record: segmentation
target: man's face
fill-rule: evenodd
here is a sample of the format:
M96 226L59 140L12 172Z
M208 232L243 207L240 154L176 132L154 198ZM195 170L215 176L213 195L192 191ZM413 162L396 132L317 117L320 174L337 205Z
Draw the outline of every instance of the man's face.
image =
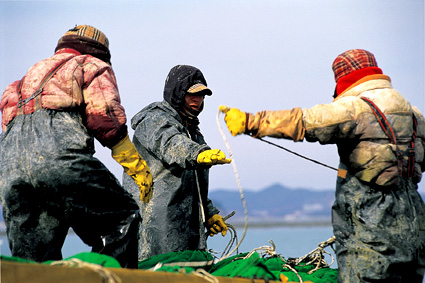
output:
M185 107L196 111L200 111L205 96L203 95L196 95L186 94L185 97Z

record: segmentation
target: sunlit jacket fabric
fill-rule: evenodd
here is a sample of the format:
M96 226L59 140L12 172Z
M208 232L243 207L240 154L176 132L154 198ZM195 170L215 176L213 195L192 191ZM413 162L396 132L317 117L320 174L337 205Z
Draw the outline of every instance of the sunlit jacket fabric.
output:
M338 262L338 282L421 282L425 268L425 205L417 190L417 185L424 170L425 124L424 118L417 108L411 106L397 91L392 88L389 79L372 77L352 87L337 97L332 103L319 105L306 109L297 108L290 110L260 112L255 115L250 114L246 132L258 137L271 136L299 141L304 140L326 144L337 144L340 160L336 186L335 200L332 210L332 218L333 232L336 238L335 249ZM372 101L383 111L394 131L400 149L404 151L411 140L413 131L413 112L418 122L415 146L415 169L413 178L399 178L394 146L381 128L369 105L359 98L366 97ZM407 167L407 156L403 161L403 172Z
M21 94L23 99L30 97L37 89L44 76L58 64L67 59L71 58L46 84L41 95L42 108L62 111L78 111L84 118L84 123L90 132L103 146L112 147L126 136L127 131L125 111L121 104L115 75L110 65L90 55L83 55L72 49L60 49L52 56L35 64L29 70L23 79ZM2 128L4 132L9 123L15 118L18 112L17 104L19 100L17 89L19 81L15 81L7 87L2 96L0 103L0 109L2 113ZM25 114L33 112L33 99L24 106Z
M153 196L149 203L145 204L140 202L142 221L140 234L139 259L144 259L159 254L183 250L206 249L206 243L205 230L201 213L197 186L199 184L206 221L213 215L219 212L208 197L208 167L200 166L196 163L197 155L202 151L210 149L199 131L191 137L184 122L179 114L166 100L150 104L134 116L131 121L132 127L135 131L133 141L137 149L146 161L152 172L154 184ZM139 199L138 189L132 179L123 173L123 184L126 189L133 194L135 199Z
M295 108L291 110L273 111L263 111L254 115L249 114L248 129L255 137L270 136L291 139L297 141L305 139L310 142L319 142L323 144L337 144L341 162L345 164L349 171L361 180L383 186L397 184L399 174L397 169L396 148L390 141L381 128L369 105L359 98L365 97L371 100L384 112L396 135L399 149L405 152L410 142L413 132L413 121L412 114L413 112L418 122L415 146L415 164L413 182L418 183L425 168L424 158L425 138L425 119L416 107L412 107L406 99L392 87L389 79L372 79L364 82L350 89L336 98L332 103L316 105L308 109ZM406 154L403 161L403 171L407 170L408 158Z

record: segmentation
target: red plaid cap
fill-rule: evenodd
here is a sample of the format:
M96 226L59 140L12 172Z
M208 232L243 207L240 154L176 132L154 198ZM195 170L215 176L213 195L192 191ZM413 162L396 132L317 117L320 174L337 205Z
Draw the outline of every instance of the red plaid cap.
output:
M339 78L340 78L356 70L357 70L369 67L377 67L377 63L373 54L365 50L361 49L353 49L345 52L337 56L332 65L333 73L334 71L335 81L337 82Z

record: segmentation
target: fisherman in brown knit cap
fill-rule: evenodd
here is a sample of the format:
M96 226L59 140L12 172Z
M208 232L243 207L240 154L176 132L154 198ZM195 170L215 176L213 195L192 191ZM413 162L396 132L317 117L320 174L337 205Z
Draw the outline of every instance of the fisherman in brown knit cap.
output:
M1 97L0 105L3 132L0 141L0 191L10 248L13 256L35 261L58 260L62 259L61 249L70 226L85 243L92 247L92 251L115 257L123 267L137 268L137 248L138 226L140 219L138 205L122 187L110 171L95 156L94 139L98 140L102 145L111 149L113 157L133 179L139 188L141 201L148 202L152 193L152 177L148 166L136 150L128 136L125 111L121 104L116 79L111 66L111 58L108 39L99 29L86 25L81 25L68 30L59 40L54 55L33 65L22 79L8 86Z
M332 219L334 234L336 238L336 254L338 262L338 282L422 282L425 265L425 209L424 204L417 190L422 174L425 170L424 152L425 144L425 120L423 115L392 87L390 78L382 73L372 53L362 49L353 49L340 54L335 60L332 66L336 83L334 101L329 104L320 104L308 109L295 108L291 110L271 111L262 111L255 114L246 113L234 108L221 106L221 110L226 113L225 120L229 130L234 135L245 134L260 138L266 136L301 141L317 142L337 145L340 161L337 178L335 201L332 211Z

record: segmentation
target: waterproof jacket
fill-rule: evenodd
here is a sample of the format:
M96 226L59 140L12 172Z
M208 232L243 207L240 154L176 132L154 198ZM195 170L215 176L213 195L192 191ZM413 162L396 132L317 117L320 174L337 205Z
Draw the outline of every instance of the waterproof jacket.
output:
M392 144L380 126L370 106L360 98L365 97L374 102L386 116L394 131L399 149L405 153L412 138L413 130L413 122L412 113L417 118L417 124L415 146L415 163L413 179L414 183L418 183L425 168L424 158L425 138L425 119L416 107L412 107L409 103L400 93L393 89L389 78L385 76L370 76L370 80L366 79L361 83L349 89L340 95L331 104L320 104L308 109L295 108L291 110L273 111L263 111L253 115L249 114L247 129L254 137L270 136L291 139L295 141L301 141L305 138L309 142L319 142L323 144L337 144L341 162L351 174L363 181L383 186L396 184L399 176L397 167L396 146ZM408 157L406 153L403 159L403 172L407 170Z
M59 50L52 56L35 64L29 70L22 80L21 94L23 99L29 98L38 88L45 75L61 62L69 59L44 86L41 96L42 108L47 109L79 112L84 119L84 124L92 135L104 146L111 148L127 135L127 131L125 111L121 104L115 75L110 65L90 55L82 55L76 50L66 48ZM2 128L4 132L7 126L18 114L17 104L19 100L18 87L19 81L15 81L6 88L0 102L0 109L2 113ZM24 114L32 113L34 109L34 98L22 107L24 107Z
M153 176L154 186L152 199L146 204L140 202L142 221L140 235L141 240L139 246L140 250L139 259L144 259L159 254L175 251L201 249L206 249L205 231L198 194L198 184L200 191L206 220L218 212L208 197L208 168L197 164L196 160L199 153L209 148L200 132L191 138L184 122L178 112L166 101L151 103L131 119L131 126L135 131L133 141L137 149L147 162ZM131 178L124 174L124 186L138 200L138 190Z

